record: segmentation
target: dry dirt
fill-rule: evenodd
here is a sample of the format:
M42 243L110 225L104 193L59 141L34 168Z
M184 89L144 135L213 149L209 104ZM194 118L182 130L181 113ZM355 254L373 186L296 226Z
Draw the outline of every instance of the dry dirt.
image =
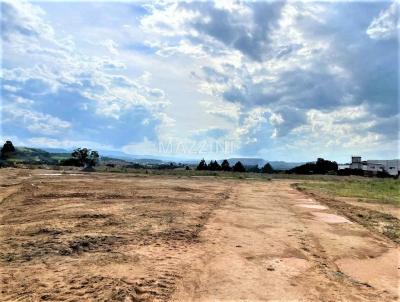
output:
M326 203L321 203L292 187L293 181L278 180L266 181L202 178L139 176L124 174L89 173L85 174L64 174L56 171L0 169L0 255L1 301L275 301L397 301L400 268L398 245L390 239L364 227Z
M400 215L399 208L393 205L374 203L369 203L357 201L353 198L337 197L333 197L317 191L311 190L304 190L300 188L298 189L310 197L317 200L327 206L341 214L347 216L352 221L361 224L366 228L385 237L398 244L400 244ZM298 188L298 186L295 182L291 187Z

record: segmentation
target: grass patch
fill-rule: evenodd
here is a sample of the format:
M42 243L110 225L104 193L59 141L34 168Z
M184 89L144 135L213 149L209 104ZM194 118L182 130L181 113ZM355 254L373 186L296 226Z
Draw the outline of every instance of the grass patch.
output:
M391 179L374 179L372 180L352 180L334 181L302 183L298 186L302 189L319 191L326 194L335 196L360 198L360 201L369 201L390 204L392 204L400 207L400 181Z

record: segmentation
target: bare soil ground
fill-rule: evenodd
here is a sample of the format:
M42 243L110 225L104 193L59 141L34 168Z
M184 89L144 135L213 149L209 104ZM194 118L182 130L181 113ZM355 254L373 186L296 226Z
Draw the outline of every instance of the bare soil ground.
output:
M399 207L389 204L385 204L369 202L361 202L354 198L340 197L333 197L314 190L305 190L300 188L299 190L302 191L309 196L327 205L341 214L346 216L354 222L358 223L374 232L381 234L400 245L400 211ZM298 188L298 184L292 184L293 187Z
M0 255L1 301L275 301L395 301L398 297L399 275L399 248L395 241L362 225L330 204L318 201L292 187L293 181L278 180L266 181L202 178L141 176L104 173L64 174L57 171L0 169Z

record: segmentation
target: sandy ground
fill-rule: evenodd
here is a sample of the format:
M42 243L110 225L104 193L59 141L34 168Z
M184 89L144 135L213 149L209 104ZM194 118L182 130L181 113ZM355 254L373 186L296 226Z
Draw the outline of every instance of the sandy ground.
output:
M0 169L0 219L1 301L274 301L397 301L400 266L398 245L386 237L371 231L328 205L320 203L292 187L293 181L224 180L212 178L147 177L123 174L87 174L67 175L56 171Z

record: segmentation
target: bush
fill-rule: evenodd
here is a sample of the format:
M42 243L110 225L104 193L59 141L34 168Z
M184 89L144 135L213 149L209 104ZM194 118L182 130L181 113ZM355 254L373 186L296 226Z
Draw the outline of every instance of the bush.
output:
M337 175L342 176L348 176L353 175L360 176L364 176L364 171L361 169L355 169L345 168L347 169L342 169L337 171Z
M376 175L377 177L382 178L390 178L392 177L388 172L384 171L378 171Z
M74 158L69 158L61 160L60 159L59 165L64 166L73 166L78 167L82 166L80 161L78 159Z
M258 166L259 165L252 165L250 166L245 166L246 172L259 173L260 173L261 170L260 169Z

